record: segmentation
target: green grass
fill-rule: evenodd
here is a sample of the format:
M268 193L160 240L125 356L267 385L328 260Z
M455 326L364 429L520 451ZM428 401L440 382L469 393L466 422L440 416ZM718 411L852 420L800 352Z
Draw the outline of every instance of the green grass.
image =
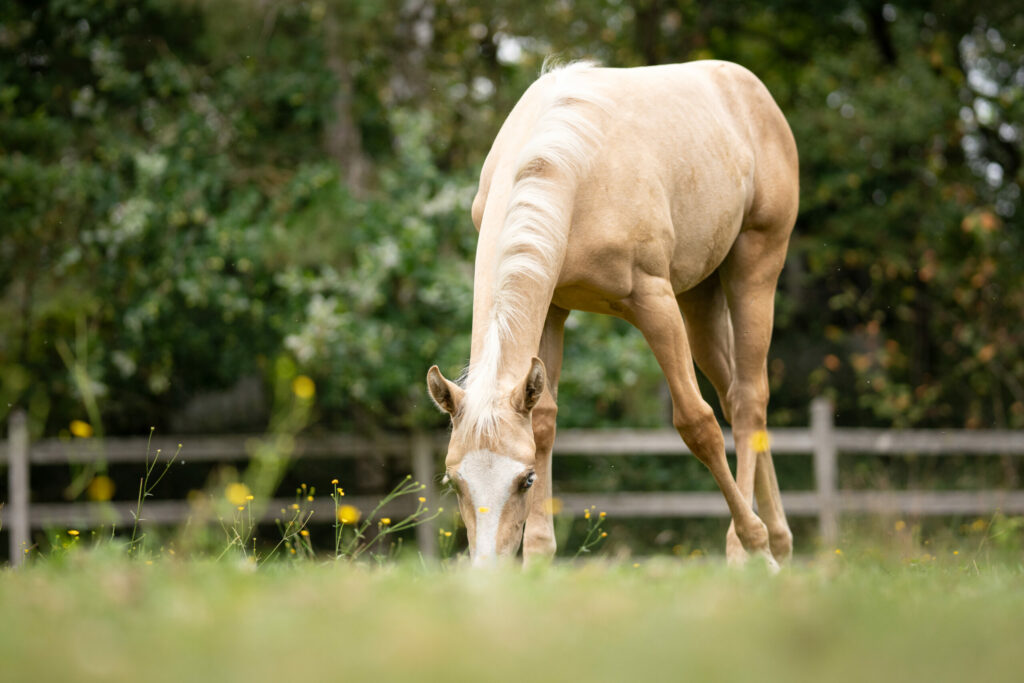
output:
M616 565L594 561L533 571L474 572L425 568L418 563L372 567L339 563L268 564L257 572L237 563L160 560L151 565L86 551L0 574L0 679L6 681L268 681L675 680L812 681L940 680L1019 681L1024 670L1024 572L1018 555L983 562L957 555L909 562L850 551L799 563L773 578L762 569L729 570L716 558L701 561L663 560Z

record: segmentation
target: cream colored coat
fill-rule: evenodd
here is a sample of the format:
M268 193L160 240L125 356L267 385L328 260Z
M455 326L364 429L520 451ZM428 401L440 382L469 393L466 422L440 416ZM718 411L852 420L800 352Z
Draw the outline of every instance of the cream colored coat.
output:
M764 432L768 397L766 361L772 326L774 293L798 207L797 151L786 120L762 83L746 69L727 62L707 61L632 69L608 69L579 64L544 75L527 90L502 127L485 162L471 216L480 233L475 270L472 353L465 389L443 379L435 366L427 376L432 398L453 416L452 440L446 462L447 476L458 490L475 562L483 546L490 557L515 554L525 524L525 558L548 557L554 550L550 508L550 471L564 320L571 309L623 317L642 331L664 371L673 400L673 422L692 452L710 468L734 516L726 544L730 561L743 561L753 551L772 564L790 557L791 541ZM735 480L726 463L721 431L697 387L693 359L713 383L736 436L738 463ZM755 492L765 525L751 510ZM479 501L501 501L501 510Z

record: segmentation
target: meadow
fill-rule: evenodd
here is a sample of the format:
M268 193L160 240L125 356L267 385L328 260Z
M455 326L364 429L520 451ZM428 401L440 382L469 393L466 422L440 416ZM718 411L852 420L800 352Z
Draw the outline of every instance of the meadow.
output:
M60 555L0 575L0 679L7 681L318 680L508 681L523 680L622 681L626 680L1017 681L1024 670L1024 569L1019 556L934 548L911 558L864 547L799 559L776 577L757 566L728 569L721 557L663 558L615 563L592 559L527 570L469 571L456 564L430 566L414 558L381 565L329 561L275 562L255 569L245 561L133 560L103 547Z

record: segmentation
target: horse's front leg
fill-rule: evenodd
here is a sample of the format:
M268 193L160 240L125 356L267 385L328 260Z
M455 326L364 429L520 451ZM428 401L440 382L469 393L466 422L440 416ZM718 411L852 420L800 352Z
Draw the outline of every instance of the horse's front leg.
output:
M544 393L532 412L532 418L536 447L535 471L537 476L533 489L530 511L526 522L523 546L524 563L528 564L539 561L548 561L554 556L556 549L553 520L551 463L553 443L555 438L557 408L556 399L562 361L564 324L568 314L567 310L552 306L546 319L538 353L547 371L547 380Z

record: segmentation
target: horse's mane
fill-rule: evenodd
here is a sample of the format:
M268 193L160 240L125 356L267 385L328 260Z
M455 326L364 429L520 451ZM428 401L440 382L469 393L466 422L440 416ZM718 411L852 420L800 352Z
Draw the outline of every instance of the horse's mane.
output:
M593 80L579 77L597 66L592 62L576 62L555 67L549 58L544 65L541 78L550 80L544 92L545 102L529 139L525 141L515 167L514 183L498 241L492 305L481 352L468 369L465 379L466 394L461 416L480 438L494 438L500 422L496 391L502 350L529 321L523 319L526 298L541 291L551 295L565 255L576 188L580 179L586 174L593 152L601 142L600 115L608 106L606 99L593 85Z

